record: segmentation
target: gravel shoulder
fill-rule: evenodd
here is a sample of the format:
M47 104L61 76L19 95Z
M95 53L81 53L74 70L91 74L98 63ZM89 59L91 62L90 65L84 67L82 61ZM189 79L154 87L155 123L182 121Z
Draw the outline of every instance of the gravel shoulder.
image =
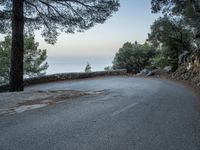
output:
M69 99L75 98L88 95L100 94L100 93L104 91L86 91L68 90L49 90L45 91L27 91L23 92L5 93L0 93L0 116L3 115L10 114L21 113L25 111L35 109L40 108L58 103L60 103Z

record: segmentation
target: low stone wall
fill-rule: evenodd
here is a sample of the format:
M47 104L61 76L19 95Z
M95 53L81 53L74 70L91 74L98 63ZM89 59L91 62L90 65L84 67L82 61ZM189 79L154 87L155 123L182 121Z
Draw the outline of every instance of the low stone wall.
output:
M27 86L37 84L52 82L59 81L69 80L78 79L89 78L103 76L107 76L126 75L127 73L128 72L124 69L121 70L107 71L89 72L87 73L84 72L78 73L64 73L48 75L33 78L25 79L24 82L24 86ZM1 86L0 87L0 92L3 92L8 91L9 87L9 85L3 85Z

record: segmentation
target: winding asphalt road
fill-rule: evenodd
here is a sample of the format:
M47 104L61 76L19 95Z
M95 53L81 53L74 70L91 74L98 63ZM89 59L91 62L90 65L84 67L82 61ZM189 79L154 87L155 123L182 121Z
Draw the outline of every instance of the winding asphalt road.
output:
M105 90L105 92L99 95L87 96L71 99L61 103L43 108L24 112L24 113L8 116L0 117L0 150L200 150L200 116L198 103L198 99L189 88L169 81L161 80L126 77L104 77L102 78L90 79L74 81L59 82L39 85L29 87L25 90L69 89L78 90Z

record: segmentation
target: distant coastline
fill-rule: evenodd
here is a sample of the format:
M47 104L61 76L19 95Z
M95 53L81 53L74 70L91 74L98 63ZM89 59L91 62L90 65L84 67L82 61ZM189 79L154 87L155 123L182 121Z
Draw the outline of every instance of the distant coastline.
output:
M105 67L108 66L112 65L112 61L113 59L112 57L104 56L91 56L93 57L88 56L80 57L73 56L69 57L65 57L49 58L48 58L47 62L48 60L49 67L46 72L48 74L60 73L75 72L84 72L84 69L87 63L88 63L91 65L92 69L92 71L100 71L104 70Z

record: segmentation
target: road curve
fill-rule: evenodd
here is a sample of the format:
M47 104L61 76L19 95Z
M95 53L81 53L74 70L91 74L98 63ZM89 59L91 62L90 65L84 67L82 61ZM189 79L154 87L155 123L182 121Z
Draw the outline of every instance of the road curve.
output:
M22 113L9 116L4 116L0 117L0 150L200 150L200 116L198 103L198 99L189 88L170 81L127 77L102 77L102 78L50 83L29 87L25 90L71 89L76 90L105 90L105 92L99 95L87 96L82 97L65 101L65 102L43 108L29 111Z

